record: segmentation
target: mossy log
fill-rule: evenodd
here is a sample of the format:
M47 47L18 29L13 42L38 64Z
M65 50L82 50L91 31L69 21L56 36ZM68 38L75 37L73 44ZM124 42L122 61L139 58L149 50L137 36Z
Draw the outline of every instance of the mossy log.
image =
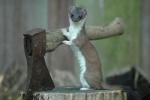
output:
M90 41L91 40L95 40L107 38L109 37L121 35L124 31L124 24L121 18L116 18L116 19L111 22L111 23L106 26L87 26L85 27L87 35ZM59 29L57 30L51 31L46 33L46 51L50 51L55 49L56 47L60 45L63 40L65 40L65 38L62 33L61 29Z
M87 91L83 90L85 91L75 90L64 90L66 89L62 90L54 91L38 92L34 93L33 98L33 100L127 100L127 96L126 93L120 90L85 90Z

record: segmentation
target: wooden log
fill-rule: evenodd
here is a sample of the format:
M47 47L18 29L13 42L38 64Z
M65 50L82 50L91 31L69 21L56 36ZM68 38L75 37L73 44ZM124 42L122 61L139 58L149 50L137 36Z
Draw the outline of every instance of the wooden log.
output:
M69 90L64 89L62 90L54 91L56 90L51 91L35 92L33 96L33 100L127 100L127 96L126 93L120 90L85 90L87 91L73 90L71 89Z
M90 40L95 40L107 38L114 36L118 36L123 34L124 30L124 23L122 19L120 18L115 18L112 22L105 26L90 26L86 27L87 34Z
M112 21L109 25L105 26L88 26L84 27L86 28L87 35L89 39L90 40L94 40L108 38L114 36L118 36L122 34L123 34L124 30L124 23L121 18L116 18L116 19ZM61 29L57 30L55 30L53 31L47 32L46 37L46 51L50 51L55 49L56 47L60 45L63 40L65 40L65 38L62 33Z

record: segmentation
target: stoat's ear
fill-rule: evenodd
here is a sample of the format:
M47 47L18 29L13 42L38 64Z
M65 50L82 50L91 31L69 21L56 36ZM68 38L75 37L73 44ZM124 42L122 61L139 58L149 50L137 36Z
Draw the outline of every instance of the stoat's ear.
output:
M87 15L87 10L83 8L82 11L85 18Z
M69 13L75 9L77 7L73 6L70 6L69 9Z

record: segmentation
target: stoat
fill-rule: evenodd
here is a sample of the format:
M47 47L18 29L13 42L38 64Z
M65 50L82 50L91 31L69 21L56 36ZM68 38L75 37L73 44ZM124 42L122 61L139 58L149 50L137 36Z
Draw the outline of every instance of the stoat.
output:
M82 8L78 7L73 7L70 9L69 16L69 21L70 25L68 29L62 29L63 35L69 40L64 40L63 43L70 46L80 67L80 80L81 90L90 89L100 89L102 88L101 83L102 83L102 79L101 64L97 53L95 49L88 39L87 34L86 36L85 26L85 22L87 14L86 10Z

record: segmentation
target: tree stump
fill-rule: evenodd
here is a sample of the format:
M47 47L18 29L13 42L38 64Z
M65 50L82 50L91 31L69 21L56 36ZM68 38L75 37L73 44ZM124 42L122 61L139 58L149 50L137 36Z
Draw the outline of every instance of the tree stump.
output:
M127 100L127 96L126 93L121 90L84 90L84 91L72 89L61 89L63 90L57 89L59 90L45 91L39 92L35 92L33 96L33 100Z

